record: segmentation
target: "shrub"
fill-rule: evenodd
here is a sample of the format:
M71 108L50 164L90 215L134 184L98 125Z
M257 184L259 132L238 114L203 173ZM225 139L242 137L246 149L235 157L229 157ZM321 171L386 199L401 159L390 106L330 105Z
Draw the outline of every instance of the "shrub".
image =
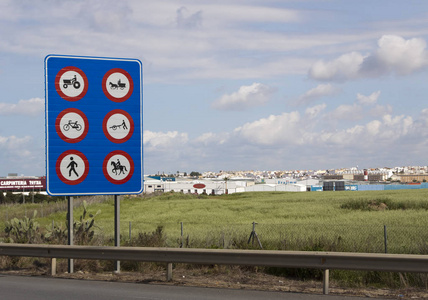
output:
M35 210L32 218L25 217L21 220L14 218L10 221L7 221L5 225L6 241L12 243L33 243L36 241L39 234L39 223L34 220L37 214Z

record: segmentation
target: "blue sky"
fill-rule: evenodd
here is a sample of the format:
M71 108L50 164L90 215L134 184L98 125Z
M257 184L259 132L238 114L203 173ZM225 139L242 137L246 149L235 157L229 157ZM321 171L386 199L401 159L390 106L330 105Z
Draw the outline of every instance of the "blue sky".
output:
M389 167L405 165L425 165L428 151L428 84L428 1L366 0L328 1L317 0L281 1L252 0L218 1L110 1L0 0L0 177L9 174L45 175L44 138L44 57L51 54L137 58L143 62L144 92L144 159L145 173L187 171L323 169L346 167Z

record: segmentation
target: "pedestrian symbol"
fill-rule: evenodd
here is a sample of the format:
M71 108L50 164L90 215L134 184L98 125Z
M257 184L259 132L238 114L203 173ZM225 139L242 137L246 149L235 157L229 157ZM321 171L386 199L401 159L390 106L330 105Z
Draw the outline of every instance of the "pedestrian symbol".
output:
M77 173L75 168L79 166L78 165L74 160L73 156L70 156L70 162L67 166L68 169L69 167L69 179L72 175L72 172L74 172L74 173L77 178L79 177L78 173Z
M88 161L85 155L79 151L75 150L68 150L61 154L57 160L56 167L56 171L58 176L61 181L69 185L75 185L81 183L85 179L88 174L89 170L89 166Z

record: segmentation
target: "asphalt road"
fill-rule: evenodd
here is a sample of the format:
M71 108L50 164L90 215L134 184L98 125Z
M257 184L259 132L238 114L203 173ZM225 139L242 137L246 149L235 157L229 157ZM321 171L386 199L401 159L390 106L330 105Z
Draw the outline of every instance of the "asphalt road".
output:
M81 280L41 277L16 276L2 275L0 274L0 299L5 300L61 300L76 299L83 300L87 299L92 300L106 300L113 299L117 300L138 299L163 300L196 300L226 299L230 300L277 299L313 300L315 299L338 300L344 299L353 300L367 300L367 298L326 295L314 295L294 293L253 291L247 290L222 289L163 285L157 285Z

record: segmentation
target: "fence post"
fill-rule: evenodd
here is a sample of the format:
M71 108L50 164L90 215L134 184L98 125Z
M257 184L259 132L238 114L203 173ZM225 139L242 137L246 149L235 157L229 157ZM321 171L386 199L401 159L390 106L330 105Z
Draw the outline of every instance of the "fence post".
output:
M180 244L180 248L183 248L183 222L180 222L181 228Z
M385 253L388 253L387 246L387 228L385 224L384 227L384 245Z

